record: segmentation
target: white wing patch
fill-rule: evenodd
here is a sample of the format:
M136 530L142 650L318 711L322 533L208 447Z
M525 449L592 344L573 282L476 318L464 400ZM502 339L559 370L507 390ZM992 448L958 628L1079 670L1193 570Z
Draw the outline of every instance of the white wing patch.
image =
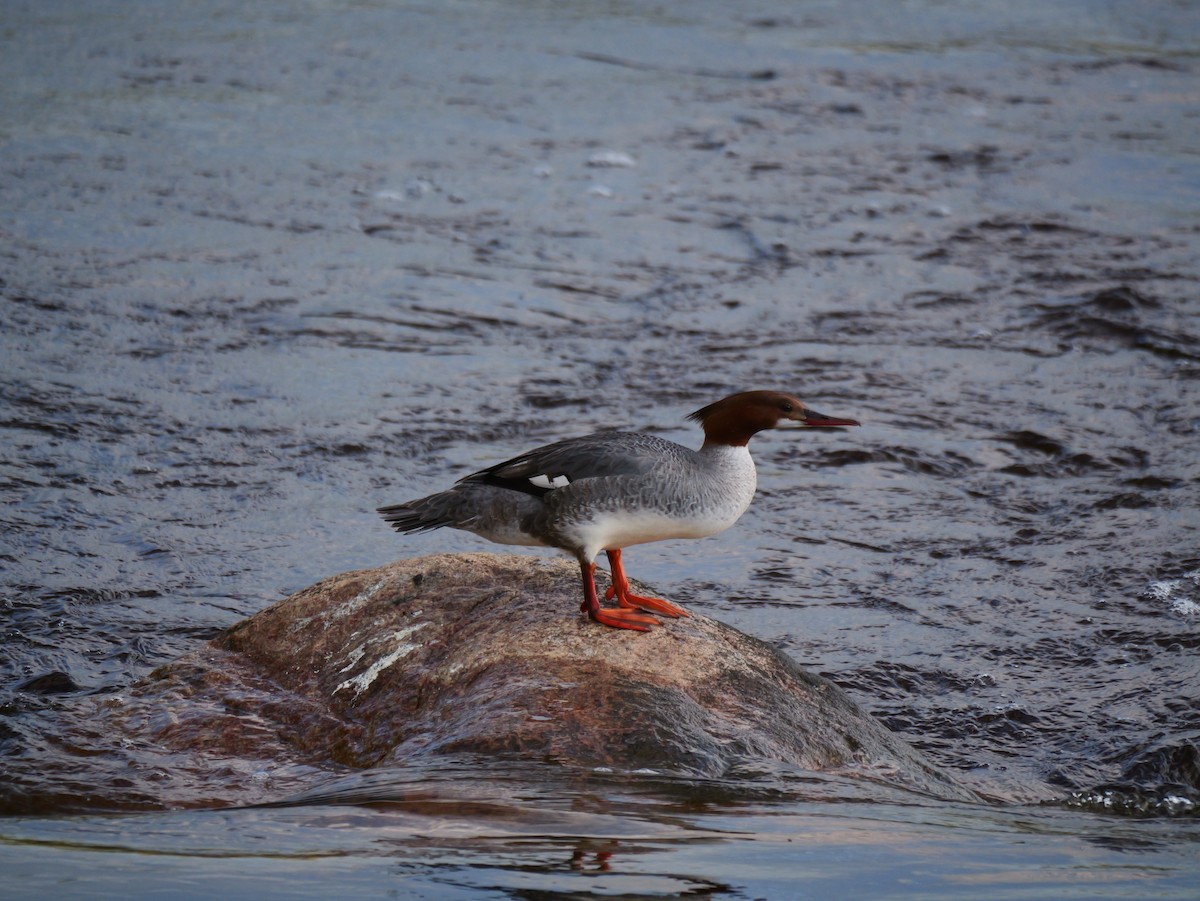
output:
M554 476L553 478L544 474L540 474L529 478L529 482L536 487L548 489L555 489L564 487L570 484L570 480L564 475Z

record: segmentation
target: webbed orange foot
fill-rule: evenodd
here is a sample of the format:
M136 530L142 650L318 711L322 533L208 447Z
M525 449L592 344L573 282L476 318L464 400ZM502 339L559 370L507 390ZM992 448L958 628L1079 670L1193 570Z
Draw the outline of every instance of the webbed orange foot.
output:
M625 606L614 608L606 608L601 606L596 592L594 580L595 564L581 561L584 593L584 598L580 609L594 621L609 627L643 632L647 632L661 624L657 619L645 613L636 611Z
M617 599L620 608L633 609L638 608L671 617L686 617L691 616L685 608L663 599L639 595L631 591L631 587L623 569L620 550L606 550L610 565L612 583L604 594L607 600Z
M611 600L616 596L619 608L634 609L642 609L675 618L680 617L689 617L690 613L685 608L664 599L640 595L628 591L628 585L624 592L618 590L615 585L610 585L605 594L606 600Z
M589 616L595 621L610 627L646 632L661 624L658 620L651 616L628 609L618 608L606 608L602 607L593 612L589 610Z

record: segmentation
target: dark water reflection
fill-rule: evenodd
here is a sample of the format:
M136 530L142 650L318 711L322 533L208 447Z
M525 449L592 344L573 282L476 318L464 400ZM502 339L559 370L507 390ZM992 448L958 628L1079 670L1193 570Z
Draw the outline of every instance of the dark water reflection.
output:
M879 793L876 807L834 782L835 814L776 773L737 786L750 801L707 807L674 833L673 790L653 778L598 789L559 785L547 811L597 798L617 811L552 834L471 833L475 813L373 806L8 821L6 863L33 874L111 862L98 878L155 880L157 854L176 855L175 883L249 841L262 878L301 891L297 860L322 860L352 894L400 874L469 896L582 890L549 874L591 872L629 828L642 866L588 883L588 892L749 896L780 894L771 874L853 846L881 855L874 873L923 880L965 856L1003 873L1028 829L1047 883L1142 854L1163 867L1148 893L1178 893L1200 798L1200 553L1196 399L1200 354L1194 145L1196 25L1184 6L908 5L902 23L867 4L655 7L656 11L463 3L442 9L327 3L234 5L213 0L142 20L139 4L11 4L1 63L0 427L3 431L0 617L0 803L7 814L157 808L165 797L199 804L229 784L264 802L331 777L130 750L136 771L88 752L88 711L240 618L331 573L434 550L480 549L469 535L397 539L371 513L377 503L414 496L534 444L609 426L648 429L691 444L684 414L734 389L778 385L865 424L851 435L773 434L757 441L761 495L736 529L710 542L635 548L629 567L667 594L769 641L843 685L885 722L992 798L1047 806L994 811L915 805ZM958 873L947 886L1001 890L979 871ZM378 850L392 831L409 841L402 852ZM518 795L557 776L519 776ZM677 872L726 874L691 884Z
M794 897L798 891L821 896L852 890L866 896L962 897L964 893L1003 897L1127 897L1140 895L1150 879L1159 897L1187 897L1189 857L1194 854L1169 821L1109 821L1103 834L1093 836L1089 816L1058 809L1031 811L860 798L858 787L811 775L785 792L785 774L769 789L751 779L729 784L638 775L579 774L561 779L516 763L458 760L423 770L358 775L296 797L294 806L29 821L5 871L32 896L44 890L65 898L114 894L134 883L147 898L165 890L179 897L211 897L216 892L283 891L294 897L326 897L331 884L345 897L378 897L381 890L415 898L644 897Z

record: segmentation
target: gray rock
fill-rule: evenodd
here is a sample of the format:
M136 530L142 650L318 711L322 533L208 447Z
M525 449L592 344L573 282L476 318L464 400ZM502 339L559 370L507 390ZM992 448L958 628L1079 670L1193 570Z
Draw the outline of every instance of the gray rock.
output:
M513 754L581 766L718 776L754 760L779 761L806 769L860 775L943 797L973 797L873 719L830 682L806 672L785 654L701 614L670 621L648 634L606 629L577 612L578 568L570 561L487 554L438 554L331 577L236 625L204 650L154 672L141 693L172 695L176 711L190 709L200 715L177 715L156 731L156 740L184 749L318 766L334 763L361 769L448 753Z

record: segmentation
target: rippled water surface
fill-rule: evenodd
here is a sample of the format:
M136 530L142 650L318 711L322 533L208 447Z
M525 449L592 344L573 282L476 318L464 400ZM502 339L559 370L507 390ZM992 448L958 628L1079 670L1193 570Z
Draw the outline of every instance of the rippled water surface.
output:
M0 40L0 428L3 432L0 615L1 895L182 893L443 897L795 897L801 881L815 896L1196 897L1200 793L1200 409L1200 183L1197 19L1192 4L990 4L884 3L450 4L65 2L7 3ZM782 647L806 667L835 679L876 716L995 803L956 806L797 773L752 771L709 783L657 774L572 773L526 762L448 761L444 767L385 774L243 771L236 762L144 752L167 804L118 761L88 751L88 710L241 618L329 574L432 551L483 549L465 533L395 537L372 512L537 444L609 426L698 442L685 414L734 390L779 386L864 425L842 433L768 433L755 440L760 496L734 530L704 542L639 546L625 555L632 574L671 597ZM217 785L238 786L253 803L306 792L285 807L202 809Z

